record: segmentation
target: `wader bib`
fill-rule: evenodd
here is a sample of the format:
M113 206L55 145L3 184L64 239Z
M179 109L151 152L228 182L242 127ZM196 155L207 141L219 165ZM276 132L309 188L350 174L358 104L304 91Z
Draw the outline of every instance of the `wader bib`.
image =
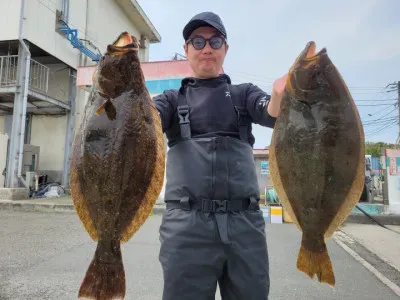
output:
M268 299L269 287L269 266L265 232L265 223L258 205L260 195L254 162L252 148L248 141L248 122L245 111L235 99L220 105L230 105L229 109L224 109L228 112L232 111L232 104L236 112L240 139L229 136L208 136L192 137L189 108L183 88L178 95L178 112L181 140L170 147L167 156L165 197L166 208L160 228L160 237L161 245L159 258L163 269L164 279L163 300L176 300L181 299L200 300L215 299L216 286L219 281L222 299L264 300ZM229 85L225 84L225 92L218 97L230 96Z

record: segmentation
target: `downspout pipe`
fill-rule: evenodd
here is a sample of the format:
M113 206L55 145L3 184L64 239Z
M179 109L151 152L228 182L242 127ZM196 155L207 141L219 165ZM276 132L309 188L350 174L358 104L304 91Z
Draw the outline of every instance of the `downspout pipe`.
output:
M30 51L28 47L23 40L22 35L24 12L25 0L21 0L21 6L19 28L19 34L18 38L21 45L26 53L25 78L23 81L23 86L21 86L21 91L23 91L22 112L20 128L20 134L19 151L18 160L17 177L29 191L29 186L26 182L22 176L22 169L23 151L25 131L27 101L30 73L30 63L31 55ZM22 70L19 71L22 72Z

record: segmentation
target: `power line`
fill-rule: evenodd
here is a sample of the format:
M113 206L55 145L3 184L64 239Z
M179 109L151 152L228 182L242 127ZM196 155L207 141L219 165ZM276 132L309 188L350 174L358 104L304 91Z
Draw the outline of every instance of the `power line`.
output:
M392 106L397 104L395 103L391 103L389 104L355 104L358 106L373 106L371 107L376 106Z
M368 101L375 102L380 102L393 101L397 101L397 99L371 99L365 100L357 99L353 101L364 102L370 102Z
M397 120L397 116L395 117L390 118L379 120L381 121L377 121L368 123L363 123L364 128L365 127L368 127L379 126L383 124L384 125Z
M398 124L399 122L396 120L393 121L388 123L376 129L373 129L372 131L365 134L366 136L370 136L374 135L378 133L380 133L386 129L387 129L393 126Z
M387 110L391 108L389 105L388 107L386 107L383 109L377 112L371 113L368 114L368 117L367 116L363 117L366 118L370 117L375 116L381 113L386 111ZM393 105L395 108L387 114L393 113L392 112L397 109L396 108L396 107L397 106Z

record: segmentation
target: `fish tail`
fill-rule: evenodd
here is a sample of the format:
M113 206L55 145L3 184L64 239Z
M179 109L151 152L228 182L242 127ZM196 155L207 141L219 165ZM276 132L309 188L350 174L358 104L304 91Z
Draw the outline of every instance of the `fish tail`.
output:
M298 269L306 274L312 279L316 274L320 283L328 283L331 287L335 287L335 278L330 258L327 249L326 245L323 238L319 248L317 251L312 251L306 248L303 241L301 244L300 250L298 255L297 264Z
M80 287L78 295L78 299L96 299L100 300L124 299L126 290L125 278L125 274L120 246L120 242L109 242L99 241L93 258Z

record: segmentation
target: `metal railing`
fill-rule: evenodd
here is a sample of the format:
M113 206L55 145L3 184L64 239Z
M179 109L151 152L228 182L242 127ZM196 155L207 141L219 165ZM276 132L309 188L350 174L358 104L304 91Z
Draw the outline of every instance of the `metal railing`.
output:
M30 65L29 88L42 93L47 94L48 90L48 86L49 76L50 69L44 65L32 59L31 58ZM7 56L0 56L0 87L11 87L16 85L17 79L18 59L18 55L11 55Z

